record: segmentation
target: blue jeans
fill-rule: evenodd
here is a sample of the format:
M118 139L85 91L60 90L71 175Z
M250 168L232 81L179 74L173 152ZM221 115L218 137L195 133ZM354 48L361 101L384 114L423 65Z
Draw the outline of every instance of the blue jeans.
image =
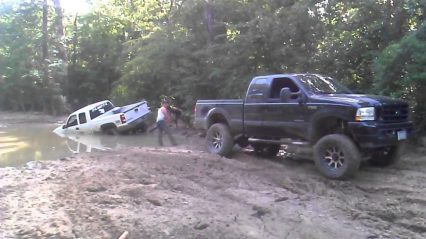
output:
M161 120L157 122L157 127L159 131L158 136L158 142L160 146L163 146L163 139L162 141L163 132L168 135L169 138L171 143L174 145L176 145L176 143L171 133L167 124L164 120Z

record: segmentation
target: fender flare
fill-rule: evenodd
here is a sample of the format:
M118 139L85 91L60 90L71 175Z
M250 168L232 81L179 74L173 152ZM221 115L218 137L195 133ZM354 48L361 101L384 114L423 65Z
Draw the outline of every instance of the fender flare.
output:
M217 115L220 117L223 117L225 122L224 123L228 125L229 125L229 118L230 118L228 113L227 112L227 111L222 108L213 108L209 110L205 117L205 126L204 126L207 131L212 124L212 118Z
M336 111L324 110L326 111L322 111L318 112L312 116L311 121L312 122L309 127L308 131L309 139L312 145L315 144L318 139L319 139L317 135L318 133L318 127L320 124L320 122L327 118L331 118L344 121L345 122L349 122L351 119L349 117L345 117L345 115L336 115Z

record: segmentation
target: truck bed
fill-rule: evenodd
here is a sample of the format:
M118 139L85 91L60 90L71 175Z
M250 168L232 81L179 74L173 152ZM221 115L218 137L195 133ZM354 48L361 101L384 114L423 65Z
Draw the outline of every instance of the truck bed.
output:
M209 115L213 114L212 110L214 107L214 111L220 111L226 114L227 120L229 123L230 128L233 134L238 134L243 132L243 117L244 101L241 99L220 99L218 100L198 100L196 104L196 108L195 121L194 123L197 128L205 128L206 120Z
M216 105L225 104L243 104L243 100L241 99L221 99L217 100L199 100L198 99L197 104L218 104Z

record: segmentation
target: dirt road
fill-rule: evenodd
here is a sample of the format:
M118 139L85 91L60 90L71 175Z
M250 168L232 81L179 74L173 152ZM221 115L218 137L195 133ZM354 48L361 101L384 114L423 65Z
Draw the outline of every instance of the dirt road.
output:
M0 238L117 238L125 231L129 232L128 238L138 239L153 238L426 238L426 191L424 184L426 177L426 158L420 148L411 152L395 167L386 169L363 167L354 179L347 181L332 181L321 177L311 162L285 159L261 160L248 151L237 152L231 160L203 152L202 138L191 137L182 146L167 148L134 148L90 154L85 154L55 161L33 162L22 168L0 168Z

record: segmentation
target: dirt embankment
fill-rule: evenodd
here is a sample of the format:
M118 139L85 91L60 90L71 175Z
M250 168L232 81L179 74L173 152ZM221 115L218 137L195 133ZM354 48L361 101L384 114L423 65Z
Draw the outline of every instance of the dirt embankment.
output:
M21 169L0 169L0 238L116 238L125 231L129 232L128 238L345 238L426 238L426 189L424 185L426 177L426 157L419 153L411 153L398 165L389 169L363 167L355 179L348 181L331 181L320 176L311 162L278 159L274 161L258 159L249 152L237 152L232 160L201 152L200 143L204 140L195 138L185 146L166 148L137 148L82 155L56 161L32 163Z
M66 120L67 116L67 115L56 116L48 115L45 114L40 112L18 112L4 111L0 111L0 127L6 125L12 124L39 123L49 124L50 123L56 123L60 121Z

